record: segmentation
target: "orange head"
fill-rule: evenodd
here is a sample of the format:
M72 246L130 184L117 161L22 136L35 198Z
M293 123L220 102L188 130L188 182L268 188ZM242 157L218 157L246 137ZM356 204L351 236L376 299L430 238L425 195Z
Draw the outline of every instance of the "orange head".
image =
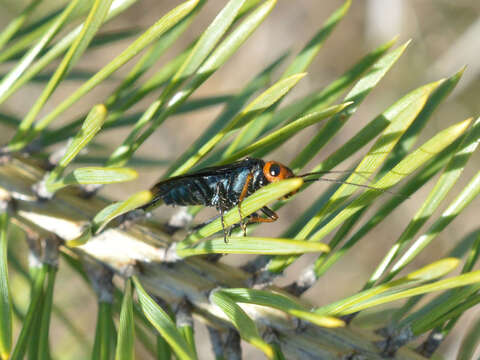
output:
M263 167L263 173L268 182L271 183L279 181L290 178L295 177L294 173L286 166L278 162L274 161L267 161ZM285 196L285 199L293 195L296 191Z

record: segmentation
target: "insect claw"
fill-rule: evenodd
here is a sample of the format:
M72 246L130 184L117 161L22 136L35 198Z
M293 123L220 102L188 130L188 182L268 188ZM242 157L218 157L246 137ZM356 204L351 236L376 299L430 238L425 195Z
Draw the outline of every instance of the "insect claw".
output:
M241 226L243 231L243 236L246 237L247 235L247 226L245 222L244 222L242 218L241 222Z

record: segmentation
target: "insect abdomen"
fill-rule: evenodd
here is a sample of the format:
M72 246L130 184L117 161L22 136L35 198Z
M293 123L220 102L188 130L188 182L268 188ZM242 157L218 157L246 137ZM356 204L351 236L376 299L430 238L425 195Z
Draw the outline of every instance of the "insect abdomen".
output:
M213 192L207 181L201 177L197 179L181 179L159 185L157 189L159 195L167 205L178 205L182 206L189 205L204 205L209 206L210 199L213 197Z

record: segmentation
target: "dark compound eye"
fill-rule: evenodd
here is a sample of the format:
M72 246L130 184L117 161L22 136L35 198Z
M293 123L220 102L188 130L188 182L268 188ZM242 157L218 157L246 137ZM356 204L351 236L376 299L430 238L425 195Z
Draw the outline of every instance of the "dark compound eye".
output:
M272 177L276 177L281 173L281 169L279 165L277 164L272 164L270 167L269 172Z

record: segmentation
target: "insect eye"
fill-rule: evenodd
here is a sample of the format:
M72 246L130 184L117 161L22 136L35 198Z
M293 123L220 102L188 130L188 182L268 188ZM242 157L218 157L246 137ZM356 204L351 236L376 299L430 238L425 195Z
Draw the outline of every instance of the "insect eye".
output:
M272 177L276 177L280 175L281 171L281 169L279 165L277 164L272 164L270 167L269 172Z

